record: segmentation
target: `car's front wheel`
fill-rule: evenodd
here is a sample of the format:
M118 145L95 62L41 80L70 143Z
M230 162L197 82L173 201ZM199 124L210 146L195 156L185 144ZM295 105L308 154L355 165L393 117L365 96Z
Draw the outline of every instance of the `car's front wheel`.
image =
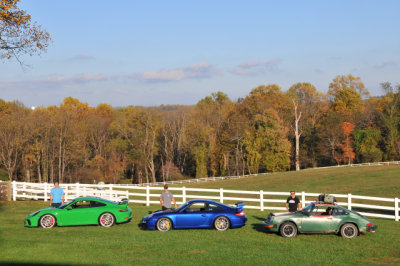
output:
M281 236L289 238L295 237L297 234L297 229L296 225L291 222L286 222L282 224L280 228L280 232Z
M353 238L358 236L358 227L351 223L345 223L341 228L340 232L342 237L347 238Z
M113 214L106 212L108 213L103 213L99 218L99 224L104 227L110 227L115 224L115 219L113 215Z
M39 221L40 226L44 228L51 228L55 226L56 224L56 219L53 215L47 214L41 217Z
M215 229L219 231L224 231L228 229L229 229L230 225L230 221L227 217L221 216L220 216L215 219L214 224Z
M160 218L157 222L156 226L159 231L164 231L162 232L168 231L172 229L172 223L170 219L168 218L162 217L164 218Z

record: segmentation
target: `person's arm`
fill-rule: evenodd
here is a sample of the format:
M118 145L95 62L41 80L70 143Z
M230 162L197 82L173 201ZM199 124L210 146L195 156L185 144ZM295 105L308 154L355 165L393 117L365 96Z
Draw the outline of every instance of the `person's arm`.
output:
M171 199L173 200L175 207L176 210L177 208L177 206L175 198Z
M299 200L298 206L298 210L301 210L302 209L301 202Z
M65 200L65 194L63 192L62 197L62 204L64 204Z
M162 198L160 196L160 202L161 206L164 206Z
M287 202L286 205L286 210L289 211L288 204Z
M50 195L50 207L52 205L53 197L53 195Z

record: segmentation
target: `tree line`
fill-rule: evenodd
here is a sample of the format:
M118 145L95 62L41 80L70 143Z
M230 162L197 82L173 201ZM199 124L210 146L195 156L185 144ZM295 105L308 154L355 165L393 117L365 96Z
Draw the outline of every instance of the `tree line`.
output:
M2 178L6 176L11 180L49 182L53 181L91 183L102 181L109 183L140 183L212 176L242 175L255 173L294 170L311 167L381 161L398 160L400 155L399 129L400 115L400 86L386 82L381 84L383 95L379 97L371 97L360 78L349 74L334 77L326 94L319 92L311 83L296 83L285 92L276 84L262 85L252 89L246 97L233 102L224 92L216 92L202 99L194 106L171 105L151 107L133 106L114 108L107 104L92 107L71 97L67 98L58 106L40 107L33 110L16 101L12 102L0 101L0 158Z

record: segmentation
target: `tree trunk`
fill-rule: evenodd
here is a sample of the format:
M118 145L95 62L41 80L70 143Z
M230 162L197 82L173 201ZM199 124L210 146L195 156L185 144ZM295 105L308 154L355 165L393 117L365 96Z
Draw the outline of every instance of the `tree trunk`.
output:
M299 147L299 145L301 133L299 129L299 122L301 118L301 111L298 115L298 106L293 99L294 110L295 120L295 161L296 171L299 171L300 169Z

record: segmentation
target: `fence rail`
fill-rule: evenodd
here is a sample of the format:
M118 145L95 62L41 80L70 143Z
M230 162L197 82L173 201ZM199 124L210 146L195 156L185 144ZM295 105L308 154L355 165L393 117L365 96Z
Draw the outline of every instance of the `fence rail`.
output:
M210 189L178 187L170 187L169 190L174 192L173 193L179 205L191 199L210 199L220 201L221 203L232 204L237 201L242 201L246 203L245 209L270 210L286 211L284 205L290 192L247 191L222 189ZM64 190L66 201L81 196L94 196L117 201L127 197L131 203L139 203L148 206L151 204L160 204L159 197L162 187L111 184L103 185L74 183L76 184L59 184ZM345 206L349 209L355 209L361 214L366 216L393 219L399 222L399 199L354 195L350 194L333 194L338 200L339 205ZM36 183L20 182L12 181L12 196L14 201L18 199L31 199L48 201L50 198L50 192L53 185L48 183ZM301 203L304 208L307 204L314 201L320 193L312 193L300 192Z

